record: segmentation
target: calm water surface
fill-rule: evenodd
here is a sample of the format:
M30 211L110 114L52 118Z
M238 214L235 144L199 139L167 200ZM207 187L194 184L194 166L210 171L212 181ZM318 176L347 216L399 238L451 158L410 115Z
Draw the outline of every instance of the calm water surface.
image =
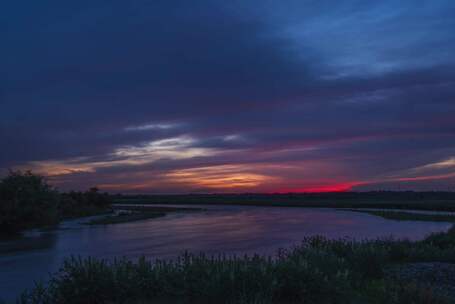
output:
M421 239L433 232L445 231L452 227L450 223L401 221L388 220L362 213L330 209L239 206L199 206L207 211L171 214L161 218L121 224L102 226L91 226L81 225L81 220L64 222L58 230L43 232L33 232L18 240L0 242L0 299L13 300L22 290L32 287L35 281L49 279L49 274L57 270L64 258L71 255L90 256L109 259L124 256L131 258L136 258L144 255L149 258L172 258L186 250L196 252L238 254L251 253L274 254L278 248L287 247L298 244L305 236L322 235L332 238L348 237L358 239L385 237L405 238L413 240Z

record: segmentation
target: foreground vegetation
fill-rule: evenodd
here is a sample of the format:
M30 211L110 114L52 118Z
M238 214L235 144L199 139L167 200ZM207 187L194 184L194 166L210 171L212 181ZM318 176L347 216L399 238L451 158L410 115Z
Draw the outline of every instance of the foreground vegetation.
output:
M410 281L397 281L387 277L387 268L397 263L420 262L446 262L455 263L455 227L448 232L435 234L420 242L381 240L358 242L347 240L330 240L320 237L313 237L305 239L300 246L286 251L282 249L275 258L258 256L230 257L223 256L211 257L200 255L185 254L174 261L160 261L152 262L143 258L135 262L123 259L111 262L90 258L85 259L73 257L66 260L59 272L55 274L47 285L38 285L34 290L24 293L19 302L23 304L82 303L262 303L387 303L420 304L451 303L452 300L432 291L430 287Z
M374 208L387 209L418 210L451 211L455 211L455 192L416 192L408 191L404 192L382 191L375 191L371 192L355 192L333 193L298 193L276 194L205 194L183 195L118 195L114 198L116 203L147 204L214 204L271 206L290 207L308 207L331 208Z
M28 172L17 172L10 172L8 176L0 180L0 236L7 237L14 235L25 229L50 226L58 224L61 220L65 219L104 213L110 210L111 201L110 196L99 192L97 188L93 188L85 192L77 192L61 193L49 185L46 181L44 177Z
M347 209L350 211L365 213L389 219L401 221L419 221L442 222L455 222L455 214L430 214L410 212L401 211L379 210L373 210L351 209Z

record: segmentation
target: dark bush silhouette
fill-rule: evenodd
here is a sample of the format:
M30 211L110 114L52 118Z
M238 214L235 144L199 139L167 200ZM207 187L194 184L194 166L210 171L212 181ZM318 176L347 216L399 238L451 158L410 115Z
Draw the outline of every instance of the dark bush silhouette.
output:
M46 182L44 177L33 173L29 171L24 172L18 171L10 171L7 177L0 180L0 234L7 236L29 228L56 225L61 219L97 214L104 212L108 209L111 202L110 196L105 193L100 193L97 188L92 188L86 192L80 192L60 193Z
M92 215L100 213L105 211L110 206L111 202L111 197L106 193L100 193L98 188L93 187L89 191L83 192L78 192L72 191L68 193L62 193L59 207L61 215L65 218L69 218L76 217Z
M17 171L11 171L8 176L0 181L0 227L1 233L12 233L26 228L54 224L58 223L59 217L58 207L59 199L59 193L46 183L42 176L33 174L29 171L25 172Z

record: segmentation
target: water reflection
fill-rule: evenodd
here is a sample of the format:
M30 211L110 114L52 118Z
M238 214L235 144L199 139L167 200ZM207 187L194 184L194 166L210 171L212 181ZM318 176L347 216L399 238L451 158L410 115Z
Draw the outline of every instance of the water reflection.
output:
M362 213L327 209L315 209L241 206L213 206L202 212L174 214L161 218L122 224L103 226L84 226L75 221L65 223L60 230L36 235L13 241L0 242L0 295L11 300L21 291L32 286L34 281L47 279L49 273L56 271L64 258L70 255L93 256L110 259L121 256L135 258L144 255L150 258L172 258L186 250L197 252L203 251L209 254L240 254L251 253L274 254L278 248L291 246L299 243L303 237L318 234L331 238L350 237L361 239L393 236L397 238L419 239L431 233L450 229L450 223L415 222L403 222L388 220Z
M55 246L57 239L57 235L53 232L34 232L32 233L28 233L23 237L13 239L6 242L0 242L0 255L4 255L10 253L14 254L18 252L25 251L41 250L45 249L49 249Z

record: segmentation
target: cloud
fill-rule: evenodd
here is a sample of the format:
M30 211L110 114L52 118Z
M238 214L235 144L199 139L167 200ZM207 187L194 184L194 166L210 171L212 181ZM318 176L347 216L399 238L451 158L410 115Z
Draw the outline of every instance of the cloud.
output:
M5 69L0 78L0 143L0 168L31 168L49 174L60 187L88 187L90 183L106 185L109 189L160 192L211 191L280 191L284 189L350 189L397 182L403 177L412 186L412 179L451 174L451 160L455 154L455 63L452 56L455 40L451 30L454 26L455 7L452 1L434 1L417 6L411 1L368 3L360 1L290 1L286 4L258 1L199 1L193 4L182 1L81 1L71 4L48 0L26 7L13 3L8 4L10 14L5 18L8 28L0 62ZM419 179L416 187L422 187L424 180Z
M441 161L429 164L419 167L415 168L414 171L424 171L434 169L445 169L454 168L455 170L455 157L451 157L451 158Z
M179 127L179 124L171 123L149 123L144 125L132 126L127 127L123 130L128 131L140 131L159 130L164 130L173 129Z
M239 165L219 165L221 166L202 167L173 171L166 174L166 177L177 183L187 184L193 187L198 187L204 189L213 189L218 190L233 189L236 191L246 189L252 189L266 182L268 183L277 178L274 178L270 176L253 173L249 173L245 166Z

